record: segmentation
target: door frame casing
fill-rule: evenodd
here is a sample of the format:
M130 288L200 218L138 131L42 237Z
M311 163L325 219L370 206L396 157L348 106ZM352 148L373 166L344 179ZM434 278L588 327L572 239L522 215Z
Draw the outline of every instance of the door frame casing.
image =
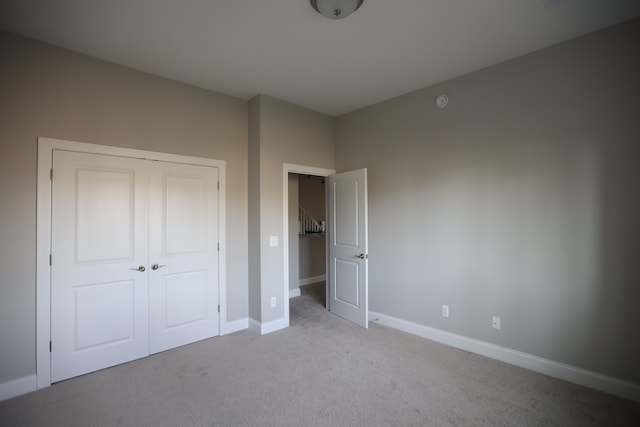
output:
M282 296L283 300L284 316L284 327L288 327L290 323L289 320L289 233L288 194L288 177L289 173L319 176L326 177L335 174L336 170L288 163L283 163L283 236L282 240L283 244L283 292ZM327 205L325 200L325 210Z
M50 355L51 327L51 268L50 264L51 246L51 213L52 191L51 171L54 150L62 150L93 154L98 154L213 167L219 168L219 187L218 220L220 249L218 253L218 294L220 307L219 318L219 335L225 335L227 314L226 291L226 161L180 155L78 142L42 137L38 137L37 179L36 234L36 388L40 389L51 385L51 360Z

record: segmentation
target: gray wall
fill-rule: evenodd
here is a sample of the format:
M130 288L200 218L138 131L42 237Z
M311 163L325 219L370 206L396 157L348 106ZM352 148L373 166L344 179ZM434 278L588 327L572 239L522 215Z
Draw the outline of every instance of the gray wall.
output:
M37 137L43 136L77 141L225 160L227 164L227 296L228 320L247 318L247 302L247 102L174 82L6 33L0 31L0 56L3 60L0 69L0 140L2 151L0 158L0 326L0 383L35 374L35 319L36 187Z
M336 160L338 171L367 167L369 176L370 310L631 381L640 384L640 281L640 19L338 117L336 128ZM434 98L443 92L450 96L449 106L441 110L434 108ZM502 317L502 330L491 329L491 315ZM440 317L441 304L450 305L450 319Z
M261 293L250 297L251 302L255 298L261 302L260 311L251 304L250 317L259 322L264 323L285 318L283 299L284 275L290 273L283 270L283 163L288 163L330 169L334 169L335 160L334 141L334 121L331 117L264 95L259 95L249 102L256 107L250 110L250 121L256 120L260 124L250 129L250 140L256 139L256 144L251 144L249 157L259 156L259 176L250 176L250 189L257 185L254 181L259 180L259 196L260 218L259 230L250 229L250 243L259 238L260 255L258 267L255 259L250 260L250 269L260 268L260 283L250 283L250 293ZM269 247L269 236L279 236L279 247ZM277 307L272 308L269 301L272 296L277 297Z
M248 134L249 138L248 151L248 206L249 210L248 217L248 256L249 270L248 274L249 284L249 316L258 321L261 317L261 293L260 289L261 283L261 259L260 224L260 113L260 97L256 97L249 101Z
M323 178L315 176L299 175L299 202L307 211L315 219L319 222L326 220L325 195L325 185Z
M326 235L306 235L299 238L299 279L307 279L327 274L326 273Z

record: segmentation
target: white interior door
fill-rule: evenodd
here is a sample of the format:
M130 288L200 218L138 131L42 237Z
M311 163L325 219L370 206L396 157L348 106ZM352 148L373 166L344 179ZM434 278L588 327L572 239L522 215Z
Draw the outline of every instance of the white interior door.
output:
M218 168L158 162L153 167L150 177L152 191L150 195L150 245L149 249L150 275L150 351L154 353L217 335L219 330L218 307L218 193L217 189Z
M52 163L54 174L52 182L51 353L51 382L57 381L101 369L219 334L218 296L219 291L218 168L103 155L54 150Z
M51 380L54 382L145 356L149 353L148 324L148 274L137 267L147 265L148 247L147 225L148 211L148 186L146 170L138 160L55 150L53 154L53 167L56 173L52 183L52 237L51 338L52 342L51 365Z
M367 169L362 169L329 176L329 189L328 193L329 211L329 310L334 313L363 327L368 328L368 260Z

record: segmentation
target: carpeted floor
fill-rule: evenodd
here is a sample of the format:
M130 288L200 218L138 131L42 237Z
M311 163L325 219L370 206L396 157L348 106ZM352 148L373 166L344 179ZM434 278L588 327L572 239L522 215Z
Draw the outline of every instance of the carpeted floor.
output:
M374 324L367 331L324 311L324 284L302 287L302 296L290 300L290 328L264 336L248 330L203 341L56 384L51 387L0 403L0 426L396 426L625 426L640 426L640 404L558 380Z

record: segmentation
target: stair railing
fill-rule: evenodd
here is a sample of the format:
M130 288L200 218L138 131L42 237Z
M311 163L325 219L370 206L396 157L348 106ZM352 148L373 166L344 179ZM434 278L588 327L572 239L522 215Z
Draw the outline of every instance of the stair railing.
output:
M316 220L301 206L299 206L299 235L312 234L317 234L325 232L325 222L323 221L320 222Z

